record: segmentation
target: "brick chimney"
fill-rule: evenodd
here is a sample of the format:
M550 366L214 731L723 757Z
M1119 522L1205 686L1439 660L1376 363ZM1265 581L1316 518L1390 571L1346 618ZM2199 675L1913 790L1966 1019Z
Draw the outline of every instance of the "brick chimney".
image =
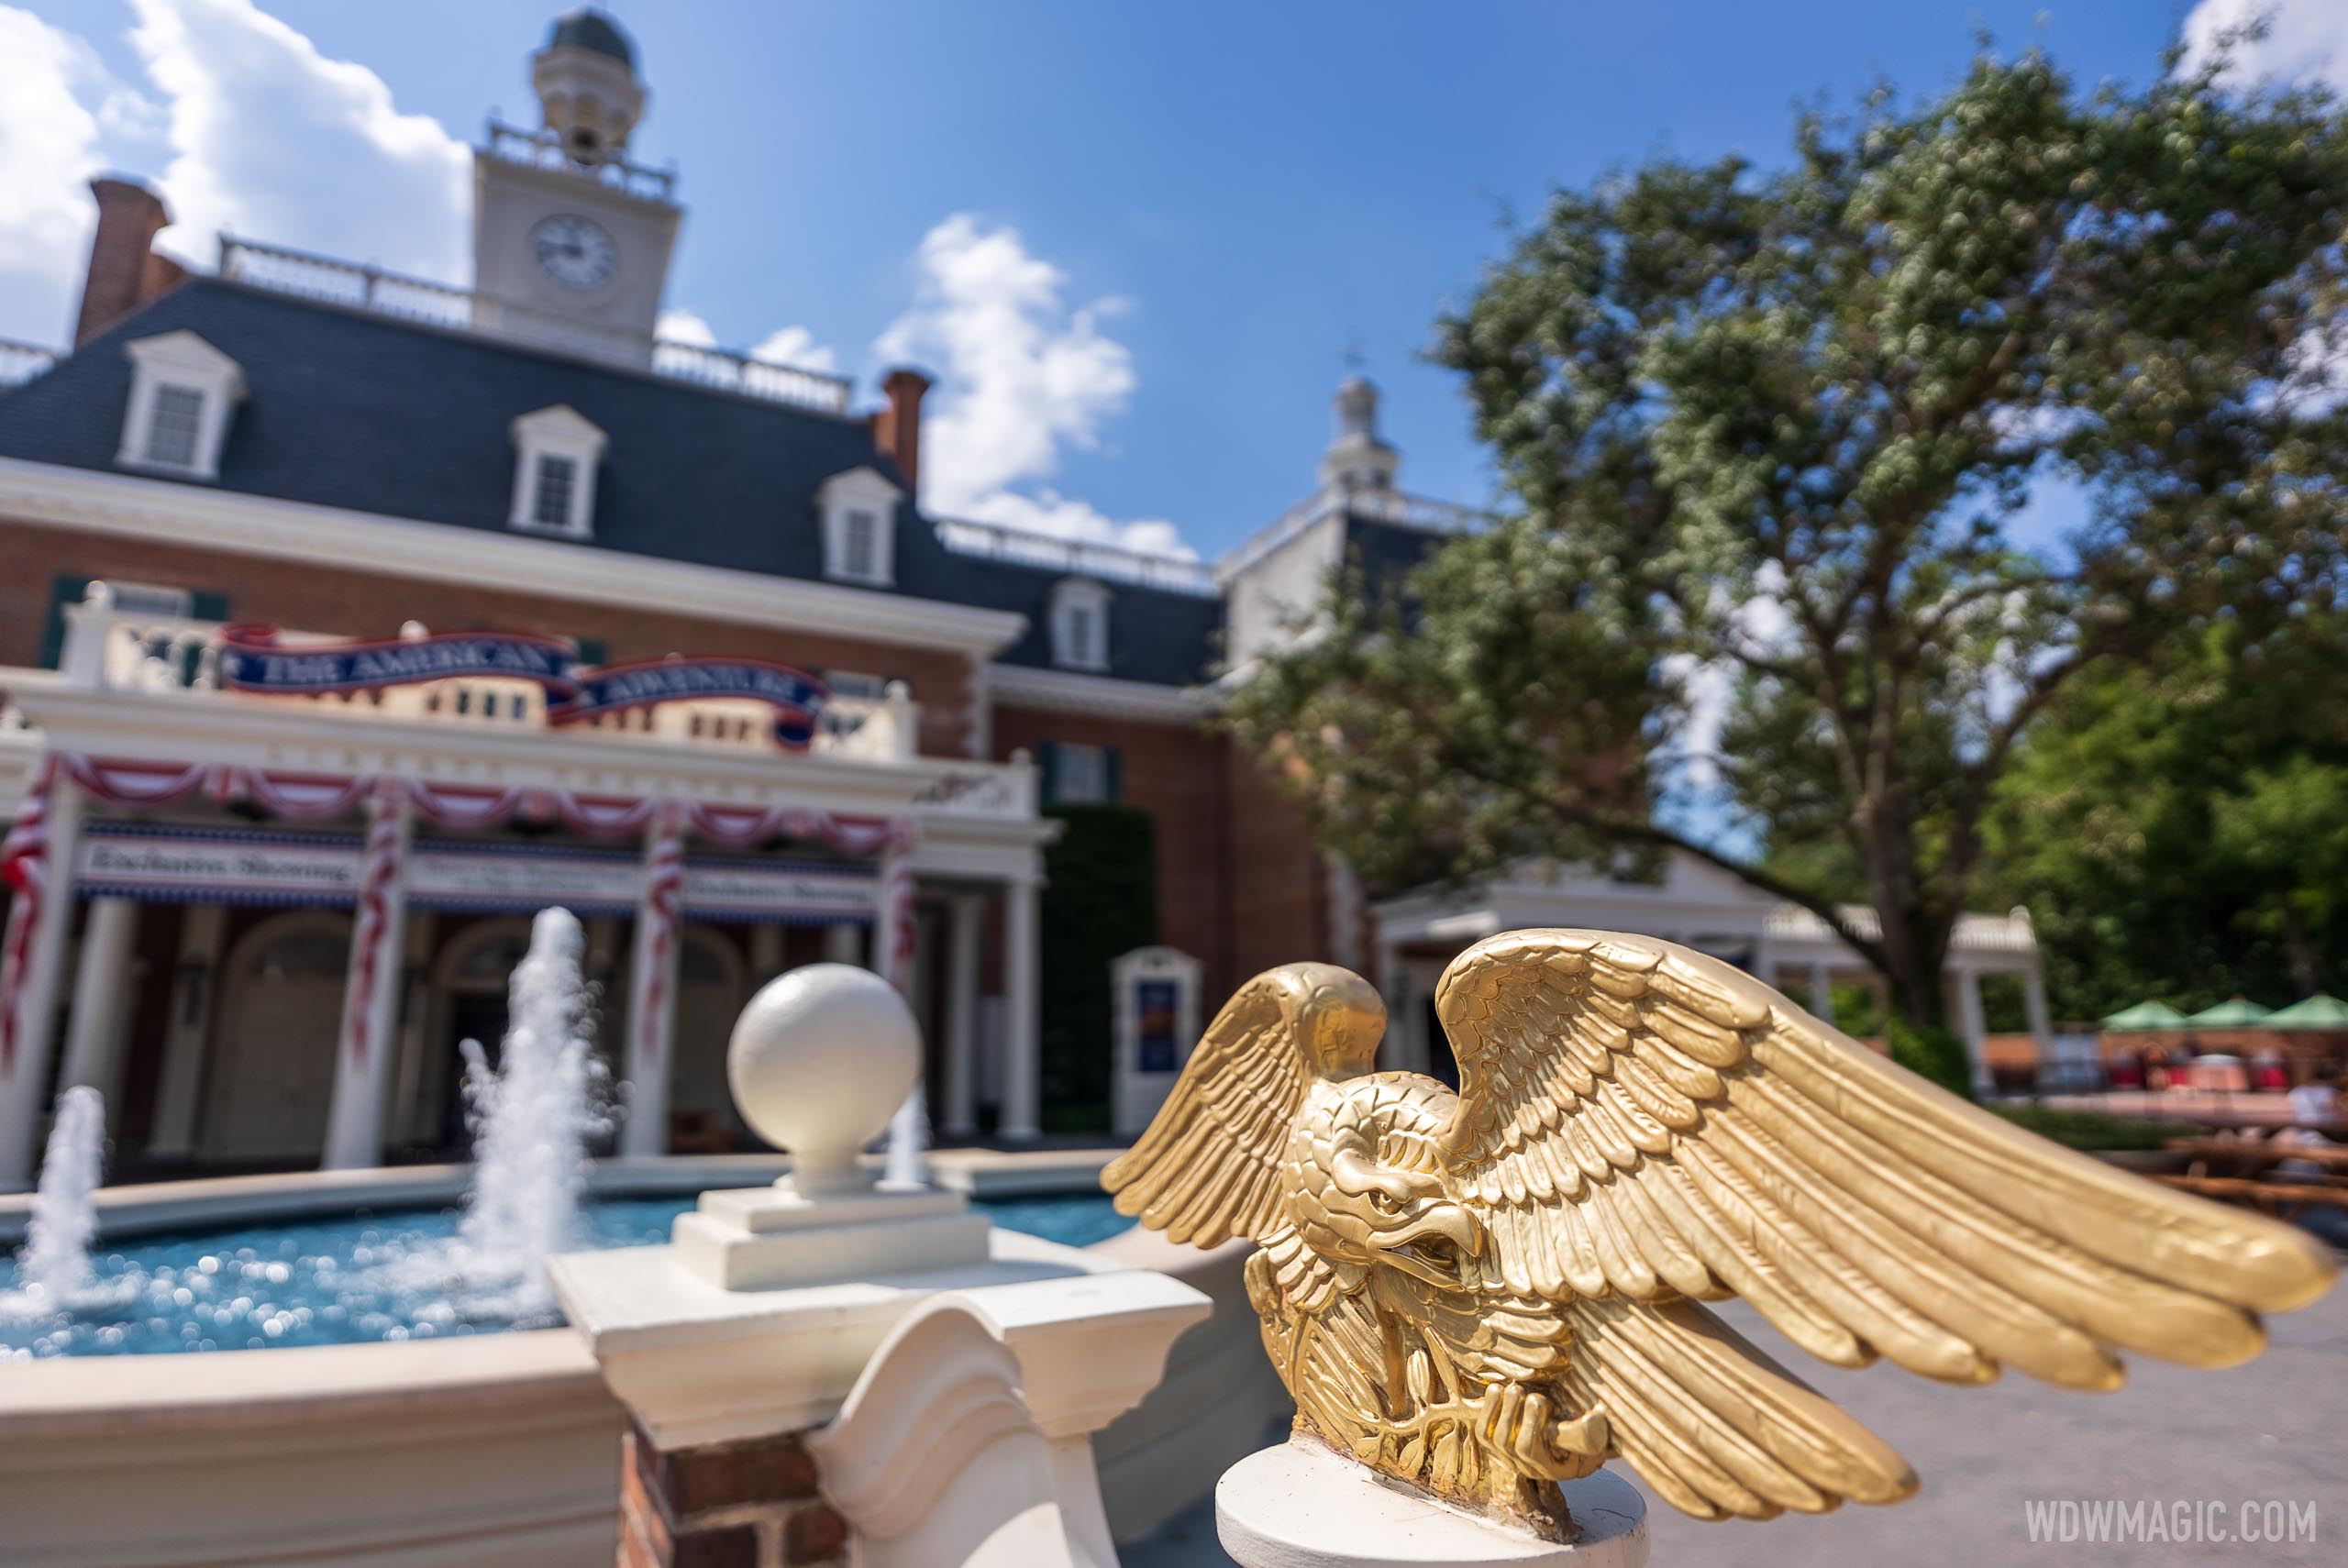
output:
M903 475L912 498L918 500L921 414L922 401L933 383L929 378L918 370L901 367L891 371L881 383L888 399L887 406L872 414L877 450L894 458Z
M86 278L74 333L74 344L78 348L138 306L178 282L184 272L176 263L151 251L152 237L172 220L162 200L144 185L127 179L104 175L90 183L99 209Z

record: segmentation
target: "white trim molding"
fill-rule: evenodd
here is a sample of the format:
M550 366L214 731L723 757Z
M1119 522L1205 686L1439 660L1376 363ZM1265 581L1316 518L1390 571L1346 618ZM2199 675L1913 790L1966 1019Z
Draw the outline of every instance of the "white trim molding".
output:
M237 362L194 332L182 329L128 342L124 347L134 370L116 461L122 466L206 480L217 478L219 455L233 408L246 395L246 381Z
M837 581L883 587L892 584L895 512L903 491L872 467L861 467L829 477L817 491L817 502L824 528L824 575Z
M514 591L629 609L658 601L706 619L763 626L782 625L866 641L992 656L1017 641L1028 625L1024 614L657 558L538 536L526 536L193 487L181 483L0 458L0 518L198 548L467 586L511 582Z
M1166 723L1194 723L1213 712L1217 705L1210 693L1201 688L1166 686L1103 676L997 663L990 668L989 683L994 706Z
M593 537L593 502L598 469L608 442L605 432L566 404L556 404L516 416L509 426L516 453L509 525L517 530L582 540ZM550 464L568 464L567 491L559 498L562 516L559 522L543 515Z

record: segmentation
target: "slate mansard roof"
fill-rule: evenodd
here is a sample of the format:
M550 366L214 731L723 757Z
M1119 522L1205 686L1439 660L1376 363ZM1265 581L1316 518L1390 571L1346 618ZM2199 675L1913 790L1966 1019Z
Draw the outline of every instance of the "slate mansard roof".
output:
M513 418L560 403L604 429L609 443L597 476L592 547L778 577L824 581L816 492L831 476L866 466L904 482L865 421L705 388L511 343L206 278L193 278L127 316L42 375L0 396L0 457L114 473L132 374L126 342L179 329L193 331L239 364L249 390L231 421L216 481L177 480L221 490L507 535L515 457ZM1000 657L1011 664L1049 667L1047 606L1060 570L950 552L908 502L894 518L894 587L872 591L1026 614L1029 632ZM1179 686L1206 678L1224 615L1218 599L1114 582L1110 674L1121 679Z

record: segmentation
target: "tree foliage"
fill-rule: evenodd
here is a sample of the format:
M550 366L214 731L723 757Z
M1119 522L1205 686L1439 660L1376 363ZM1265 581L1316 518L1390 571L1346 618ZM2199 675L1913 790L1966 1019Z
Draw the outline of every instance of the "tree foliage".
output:
M2083 93L2045 57L1982 54L1949 92L1920 102L1880 89L1849 116L1802 117L1784 168L1659 160L1585 191L1563 191L1439 330L1436 359L1459 371L1512 505L1497 526L1446 545L1392 595L1341 584L1315 634L1253 671L1227 721L1286 778L1324 839L1378 887L1482 875L1527 855L1597 861L1680 847L1816 911L1884 974L1911 1026L1942 1021L1941 976L1955 917L1978 889L1985 819L2022 737L2080 672L2134 659L2221 614L2253 627L2329 598L2337 579L2342 421L2329 392L2343 284L2348 127L2321 93L2234 93L2211 70ZM1698 764L1769 850L1751 864L1657 807L1689 786ZM2093 514L2060 547L2033 548L2013 528L2032 484L2056 478L2081 487Z
M2155 996L2190 1011L2241 993L2272 1004L2348 983L2348 624L2311 617L2254 642L2226 625L2183 643L2147 667L2106 670L2066 690L2028 741L2002 789L1990 833L1994 875L2000 890L2036 911L2054 1006L2068 1018L2095 1018Z

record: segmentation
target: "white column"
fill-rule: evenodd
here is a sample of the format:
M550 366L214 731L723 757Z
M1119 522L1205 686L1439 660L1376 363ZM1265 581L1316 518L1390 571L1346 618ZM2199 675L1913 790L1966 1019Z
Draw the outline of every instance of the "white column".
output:
M1024 878L1005 884L1003 975L1005 1013L1002 1099L998 1135L1006 1140L1034 1139L1039 1132L1039 904L1040 878Z
M842 922L825 927L825 961L858 966L863 966L861 928L853 923Z
M663 812L648 831L646 876L636 921L626 1066L630 1089L619 1147L625 1156L656 1156L667 1153L670 1077L672 1070L677 980L681 938L682 831L675 816Z
M1978 973L1968 968L1955 971L1952 977L1955 995L1956 1030L1965 1044L1975 1095L1985 1096L1991 1090L1992 1083L1986 1057L1986 1024Z
M198 1100L221 958L227 908L219 903L183 906L181 934L163 1052L155 1115L149 1145L150 1154L177 1156L193 1153Z
M2022 977L2027 1025L2036 1043L2038 1058L2043 1069L2055 1066L2055 1046L2042 969L2034 961Z
M404 971L401 981L404 990L398 1033L398 1064L391 1094L391 1135L395 1142L437 1141L439 1127L421 1124L422 1100L427 1054L433 1043L425 1034L431 1021L429 966L435 951L435 916L429 911L409 911L404 943Z
M753 925L749 930L748 955L751 986L754 989L779 975L783 969L784 933L782 926L771 924Z
M983 901L979 894L959 894L950 900L947 959L947 990L944 1021L946 1043L943 1090L943 1130L947 1135L969 1136L976 1132L977 1032L980 1006L979 974Z
M138 918L138 903L126 898L107 897L90 900L84 924L60 1088L84 1086L96 1089L105 1102L105 1123L109 1130L118 1129L123 1053L134 993L132 968Z
M45 889L37 901L19 892L12 902L4 943L0 943L0 975L16 987L15 1036L0 1064L0 1190L23 1190L32 1187L37 1156L36 1130L44 1112L50 1066L56 1045L57 1002L73 906L72 879L84 807L82 790L60 771L54 778L46 805ZM9 955L18 955L21 973L9 970Z
M1811 965L1809 977L1810 1011L1822 1021L1832 1025L1835 1021L1830 975L1827 966L1821 961Z
M404 990L403 968L405 928L404 863L412 828L412 812L404 792L380 794L370 806L370 824L353 932L352 958L346 982L322 1169L368 1168L381 1164L386 1094L395 1063L398 1012Z

